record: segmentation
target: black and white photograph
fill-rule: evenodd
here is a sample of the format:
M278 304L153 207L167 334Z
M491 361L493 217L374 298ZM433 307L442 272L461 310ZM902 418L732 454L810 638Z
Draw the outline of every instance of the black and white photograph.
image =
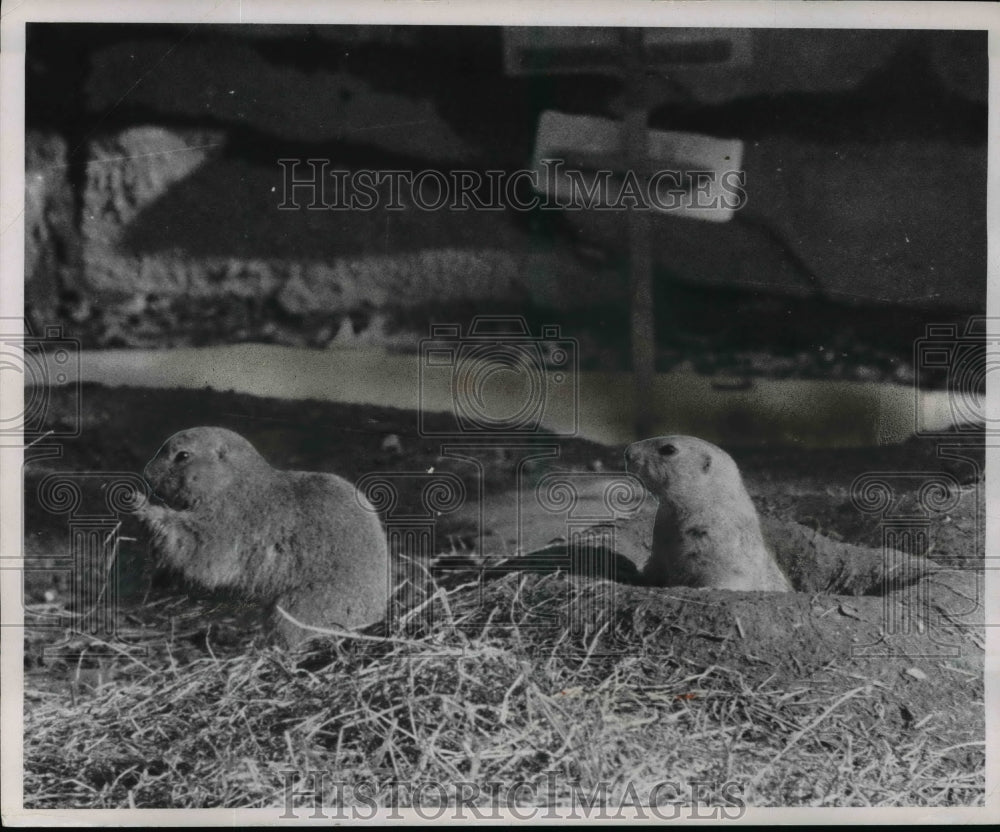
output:
M40 3L5 13L2 34L2 495L3 823L12 825L561 822L995 822L996 677L989 678L999 612L989 566L997 413L987 394L1000 364L1000 309L995 307L997 160L995 156L997 8L988 3L311 3Z

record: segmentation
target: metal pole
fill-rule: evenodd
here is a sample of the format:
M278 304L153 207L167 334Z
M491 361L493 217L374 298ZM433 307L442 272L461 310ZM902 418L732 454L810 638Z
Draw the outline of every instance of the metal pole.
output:
M655 332L652 283L653 261L649 209L631 208L627 212L630 273L630 311L634 409L634 430L638 438L649 436L653 430L652 387L655 370ZM643 30L638 28L623 28L621 33L624 52L626 108L623 141L626 171L631 170L644 190L647 186L649 175L648 105L646 91L646 65L643 41Z

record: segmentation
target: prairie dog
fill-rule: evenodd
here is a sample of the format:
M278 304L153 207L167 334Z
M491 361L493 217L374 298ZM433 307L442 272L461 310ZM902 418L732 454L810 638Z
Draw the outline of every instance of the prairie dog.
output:
M308 638L311 633L290 623L273 608L278 605L304 623L322 627L355 628L384 618L390 581L386 538L378 517L348 481L334 474L279 470L272 467L243 436L219 427L195 427L170 436L145 468L144 475L158 502L144 502L135 512L151 532L154 550L169 564L203 587L237 589L268 606L272 631L286 644L294 645Z
M654 525L652 554L644 570L644 577L652 584L662 586L683 586L737 590L791 591L791 586L764 541L757 512L747 492L736 464L728 454L709 442L691 436L673 435L642 440L629 446L625 453L627 469L638 476L659 502Z

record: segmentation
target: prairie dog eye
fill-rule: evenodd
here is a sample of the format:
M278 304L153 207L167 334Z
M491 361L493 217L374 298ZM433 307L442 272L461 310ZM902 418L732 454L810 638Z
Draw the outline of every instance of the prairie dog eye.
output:
M676 446L668 443L662 446L658 449L658 453L663 456L671 456L679 452Z
M184 451L180 451L175 454L173 461L176 462L182 462L187 460L191 456L190 452Z

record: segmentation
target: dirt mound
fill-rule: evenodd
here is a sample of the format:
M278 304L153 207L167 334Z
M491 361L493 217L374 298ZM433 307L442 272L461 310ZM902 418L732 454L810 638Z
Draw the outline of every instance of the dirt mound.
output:
M126 518L117 555L120 624L113 646L79 632L79 624L26 630L25 800L35 807L280 806L290 770L306 762L349 784L405 781L530 783L549 806L607 782L614 802L627 781L644 795L664 780L735 781L752 805L962 805L983 801L983 665L981 489L925 520L947 561L908 572L882 556L878 518L860 518L849 498L852 479L867 470L886 470L911 449L881 448L838 452L833 466L811 451L740 461L780 558L801 591L777 595L638 586L604 580L593 567L584 578L573 559L501 561L498 551L453 553L405 614L352 639L318 639L311 654L296 658L261 646L244 601L191 595L183 586L150 580L144 542ZM316 402L281 402L212 391L153 391L88 387L83 390L82 434L46 457L42 443L32 448L26 467L26 547L40 568L65 555L72 513L41 504L40 489L48 476L77 484L87 524L105 503L109 479L134 475L168 434L194 424L220 424L247 434L276 466L338 471L354 479L376 467L404 471L438 466L439 445L413 436L414 413ZM572 470L615 470L621 451L571 439L564 443L559 465ZM52 572L41 568L26 575L26 599L33 616L66 613ZM639 561L650 530L639 522L614 541ZM484 471L491 488L512 482L514 463L499 456ZM51 413L55 421L73 416L74 401L55 393ZM382 448L386 434L400 435L404 453L394 455Z

